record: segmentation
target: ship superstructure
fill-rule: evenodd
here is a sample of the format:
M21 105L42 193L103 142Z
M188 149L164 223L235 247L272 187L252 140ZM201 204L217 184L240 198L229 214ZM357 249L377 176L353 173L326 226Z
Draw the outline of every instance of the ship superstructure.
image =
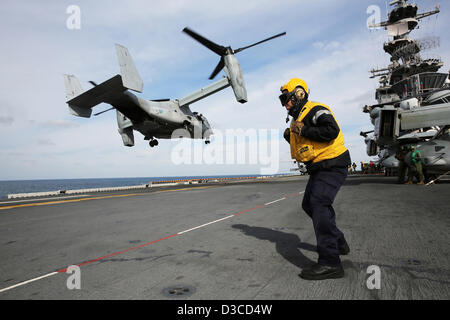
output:
M391 56L388 67L371 70L372 78L379 78L380 85L376 92L375 97L378 103L374 105L366 105L362 111L370 114L371 121L374 126L373 132L362 132L367 146L367 155L372 156L378 156L382 166L389 168L396 166L394 156L399 147L405 144L417 143L431 138L444 126L450 124L450 96L449 73L438 72L445 65L439 57L423 59L420 54L423 50L439 46L439 38L435 37L421 40L410 39L410 33L419 26L421 19L434 15L440 12L439 6L430 12L418 13L418 6L403 0L396 0L389 3L393 7L386 21L369 26L374 28L385 27L390 38L383 46L385 52Z

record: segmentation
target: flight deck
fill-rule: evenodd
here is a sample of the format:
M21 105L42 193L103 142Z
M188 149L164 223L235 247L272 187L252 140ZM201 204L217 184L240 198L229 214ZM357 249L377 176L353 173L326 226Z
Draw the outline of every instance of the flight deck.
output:
M450 201L450 183L445 182L428 186L396 184L396 178L373 175L350 175L334 202L338 227L344 232L351 249L350 254L341 258L346 275L342 279L311 281L301 279L298 275L302 269L316 263L315 238L311 220L300 207L308 176L299 176L153 188L148 189L59 196L40 199L7 200L0 202L0 246L2 262L0 266L0 299L147 299L160 300L183 299L206 300L389 299L450 299ZM370 285L373 266L379 269L379 289ZM78 266L78 282L72 280L76 272L68 266Z

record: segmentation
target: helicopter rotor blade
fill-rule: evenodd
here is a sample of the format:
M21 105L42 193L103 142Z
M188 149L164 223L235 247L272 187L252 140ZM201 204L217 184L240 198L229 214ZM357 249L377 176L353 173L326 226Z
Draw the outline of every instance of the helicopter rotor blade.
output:
M211 80L215 78L220 71L224 68L225 64L223 56L222 56L218 64L212 73L209 78Z
M149 101L156 102L166 102L172 100L167 98L165 99L157 99L151 100Z
M211 41L202 36L187 27L182 30L190 36L217 54L221 56L225 55L227 50L226 48Z
M110 108L106 110L99 112L93 115L96 116L97 116L108 111L115 109L113 106L112 108Z
M258 45L262 43L273 39L278 37L286 35L286 32L282 32L284 33L281 33L266 39L250 45L245 47L244 47L234 50L234 53L237 53L254 46Z

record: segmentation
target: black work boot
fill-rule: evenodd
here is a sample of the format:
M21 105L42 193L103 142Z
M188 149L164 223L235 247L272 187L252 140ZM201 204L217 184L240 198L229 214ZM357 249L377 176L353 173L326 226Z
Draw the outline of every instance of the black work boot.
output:
M344 277L344 271L341 265L334 267L330 266L326 266L318 264L315 264L308 269L304 269L299 275L302 279L309 280L318 280L331 279L340 278Z

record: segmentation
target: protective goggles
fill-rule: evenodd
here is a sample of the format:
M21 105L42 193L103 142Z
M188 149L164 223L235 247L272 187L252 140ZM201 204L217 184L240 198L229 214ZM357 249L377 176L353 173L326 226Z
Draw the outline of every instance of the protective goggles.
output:
M292 93L286 92L284 93L282 93L279 97L280 101L282 106L284 107L291 98L292 97Z

